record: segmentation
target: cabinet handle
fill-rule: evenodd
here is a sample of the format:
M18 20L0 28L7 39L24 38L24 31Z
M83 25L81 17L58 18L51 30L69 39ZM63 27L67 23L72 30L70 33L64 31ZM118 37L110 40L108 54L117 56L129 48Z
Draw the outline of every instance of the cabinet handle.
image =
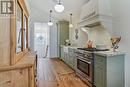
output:
M9 81L6 81L6 83L11 83L10 79Z
M23 70L21 69L19 73L22 75L23 74Z

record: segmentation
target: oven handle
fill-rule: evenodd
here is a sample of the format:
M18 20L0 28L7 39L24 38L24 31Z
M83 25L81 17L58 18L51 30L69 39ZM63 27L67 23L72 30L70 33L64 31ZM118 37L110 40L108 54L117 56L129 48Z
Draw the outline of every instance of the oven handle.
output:
M84 59L85 58L77 55L75 56L78 60L80 58ZM89 58L87 58L91 60L93 59Z
M78 57L83 59L84 57L79 56L81 55L76 55L77 59ZM87 58L91 60L93 59L89 57L88 57Z
M77 55L76 56L77 59L82 58L82 59L85 58Z
M89 64L92 64L92 62L86 61L87 60L76 58L83 61Z

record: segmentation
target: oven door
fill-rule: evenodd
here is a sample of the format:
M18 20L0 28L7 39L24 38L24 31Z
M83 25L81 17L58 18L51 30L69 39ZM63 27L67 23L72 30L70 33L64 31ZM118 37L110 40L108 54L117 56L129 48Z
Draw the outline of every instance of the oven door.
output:
M92 63L93 62L89 61L83 59L77 58L77 66L76 73L78 73L81 77L85 79L91 83L92 83L92 70L93 66L92 68Z

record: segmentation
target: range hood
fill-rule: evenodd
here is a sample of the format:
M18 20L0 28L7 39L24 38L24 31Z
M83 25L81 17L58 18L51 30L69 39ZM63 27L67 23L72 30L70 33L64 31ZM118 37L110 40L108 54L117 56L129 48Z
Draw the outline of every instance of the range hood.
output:
M81 29L81 27L90 28L90 29L97 26L101 26L106 29L107 29L107 30L111 35L112 33L112 15L110 3L110 0L90 0L81 8L81 12L80 19L78 25Z

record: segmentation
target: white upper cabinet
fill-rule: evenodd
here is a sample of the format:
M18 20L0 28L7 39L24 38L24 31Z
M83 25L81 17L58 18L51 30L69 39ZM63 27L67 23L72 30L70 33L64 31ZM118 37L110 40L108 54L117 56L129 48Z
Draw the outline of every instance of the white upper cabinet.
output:
M98 14L97 4L97 0L89 0L87 4L84 5L81 9L80 21L84 20L85 19L89 18Z
M92 17L99 15L107 15L111 16L112 14L111 15L110 1L108 0L89 0L81 9L80 22L81 22Z
M100 25L101 26L105 29L107 29L107 30L111 35L113 31L112 28L112 16L110 0L89 0L81 9L80 19L78 25L79 28L84 27L90 28L95 27Z

